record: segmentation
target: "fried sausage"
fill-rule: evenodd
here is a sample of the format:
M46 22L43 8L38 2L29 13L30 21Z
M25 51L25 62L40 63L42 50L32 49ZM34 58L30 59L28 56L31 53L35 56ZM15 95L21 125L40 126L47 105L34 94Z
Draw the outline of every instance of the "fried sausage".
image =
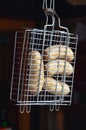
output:
M28 87L31 94L36 94L40 93L40 92L42 89L44 82L44 67L41 55L38 51L31 51L28 56L29 71Z
M69 62L73 60L74 59L74 55L72 49L71 48L66 46L67 45L53 45L49 47L44 50L44 60L52 60L61 59L69 61Z
M43 88L47 91L52 94L63 95L61 94L65 95L69 94L70 90L69 85L67 85L67 84L60 81L56 81L56 80L50 77L46 77L48 78L45 78L44 87Z
M43 88L47 91L52 94L56 94L55 93L57 94L61 92L62 88L61 84L57 81L50 77L46 77L48 78L45 78L45 80Z
M69 76L70 75L72 74L74 70L72 65L67 61L58 59L59 60L56 60L49 62L45 64L45 69L48 76L52 76L56 74L64 75L64 74Z

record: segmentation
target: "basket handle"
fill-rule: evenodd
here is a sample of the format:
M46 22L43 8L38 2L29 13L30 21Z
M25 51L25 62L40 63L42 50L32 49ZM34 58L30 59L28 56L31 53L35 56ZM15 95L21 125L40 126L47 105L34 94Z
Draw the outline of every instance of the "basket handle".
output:
M60 19L55 10L55 0L43 0L43 4L42 7L46 16L46 23L44 27L46 31L47 26L48 27L52 27L52 31L54 29L55 25L55 18L57 18L58 22L58 26L59 28L65 30L68 34L69 32L68 28L67 28L63 26L61 26L61 24ZM52 22L50 23L49 24L50 20L49 22L49 16L51 18Z
M55 0L43 0L43 3L42 8L45 9L49 8L54 10L55 6Z
M55 24L54 12L55 12L54 9L55 8L55 3L54 2L55 2L55 0L43 0L43 5L42 5L42 8L43 8L46 18L46 23L45 26L44 26L46 29L47 27L54 27L54 24ZM52 21L52 22L51 21ZM50 22L51 22L51 23Z

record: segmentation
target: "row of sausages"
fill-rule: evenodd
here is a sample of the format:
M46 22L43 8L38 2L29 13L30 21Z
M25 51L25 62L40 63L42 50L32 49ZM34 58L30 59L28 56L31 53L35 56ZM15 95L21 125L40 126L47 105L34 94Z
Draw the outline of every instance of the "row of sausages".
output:
M70 86L65 83L61 81L57 80L56 80L52 77L57 74L58 75L67 75L67 76L71 75L74 71L74 69L72 65L71 66L71 61L75 60L74 59L74 55L72 50L68 47L64 45L52 45L44 50L44 53L43 58L41 55L39 51L35 50L31 51L28 55L28 61L27 61L29 68L29 72L28 87L30 91L30 93L36 95L40 93L42 89L44 89L50 93L53 94L59 94L57 95L65 94L63 95L69 94L70 90Z

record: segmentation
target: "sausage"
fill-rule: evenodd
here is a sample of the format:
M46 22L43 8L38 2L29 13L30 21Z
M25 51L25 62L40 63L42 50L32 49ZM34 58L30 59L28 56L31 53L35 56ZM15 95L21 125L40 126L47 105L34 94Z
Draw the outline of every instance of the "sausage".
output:
M68 86L67 84L60 81L56 81L56 80L50 77L46 77L45 79L44 86L43 88L47 91L52 94L63 95L61 94L65 95L69 94L70 90L69 84Z
M42 89L44 82L44 67L43 62L41 56L41 55L38 51L34 50L36 51L31 51L28 55L28 60L29 70L28 85L29 90L31 94L36 94L40 93L40 92Z
M56 74L64 75L64 74L68 76L72 74L74 71L74 69L72 65L67 61L58 59L59 60L55 60L47 63L45 65L46 74L49 76L52 76Z
M44 50L44 58L45 62L47 60L52 60L61 59L69 61L69 62L73 60L74 59L74 55L72 49L71 48L66 46L67 45L53 45L49 47Z
M46 77L48 78L45 78L45 80L43 88L47 91L52 94L55 94L56 93L57 94L61 92L62 88L61 84L57 81L50 77ZM55 92L55 91L56 91L57 92Z
M61 95L64 94L62 95L66 95L70 93L70 88L68 84L63 82L59 81L62 87L62 91L58 93Z

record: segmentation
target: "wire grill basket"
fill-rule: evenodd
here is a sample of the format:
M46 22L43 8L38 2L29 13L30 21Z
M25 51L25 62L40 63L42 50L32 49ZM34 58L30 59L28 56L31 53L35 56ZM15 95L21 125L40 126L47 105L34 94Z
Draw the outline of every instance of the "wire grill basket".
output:
M64 105L71 105L72 100L73 86L74 76L75 64L76 56L77 44L78 36L74 34L69 33L69 30L66 28L61 26L59 17L56 14L54 10L50 8L46 8L45 10L46 18L46 23L43 29L37 29L35 28L31 29L27 28L23 31L17 31L15 34L15 38L14 55L13 59L12 76L11 82L10 99L16 102L16 104L20 106L20 112L24 112L26 107L26 112L30 112L31 108L31 105L48 105L50 106L50 110L53 111L55 105L55 110L58 110L59 106ZM55 16L57 17L59 26L59 29L57 30L54 29L55 25ZM52 21L50 25L48 18L49 17L51 17Z

